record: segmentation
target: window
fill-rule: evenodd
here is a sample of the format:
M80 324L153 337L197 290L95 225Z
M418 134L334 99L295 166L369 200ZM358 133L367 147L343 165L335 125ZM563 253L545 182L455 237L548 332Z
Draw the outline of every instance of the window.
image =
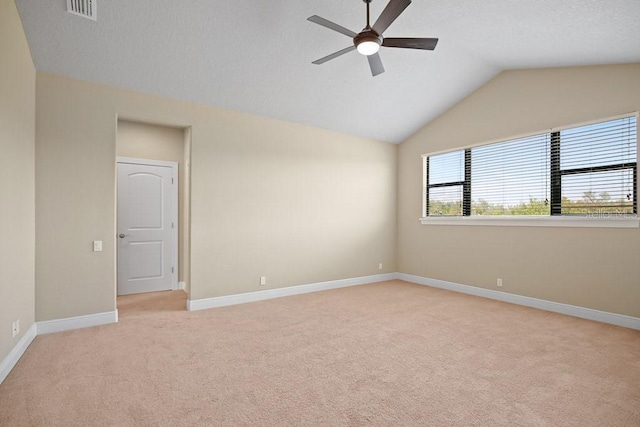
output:
M587 125L569 128L507 141L424 157L425 196L423 217L540 216L574 216L591 217L632 216L637 214L637 119L634 115Z
M549 135L543 134L505 142L478 147L471 150L472 163L471 168L471 193L472 215L550 215L549 188Z
M436 156L426 162L428 174L427 208L431 215L464 215L463 205L465 182L465 157L466 151L457 151Z
M637 173L636 118L633 117L569 129L552 133L551 166L552 181L554 187L552 207L552 213L557 215L576 214L637 214Z

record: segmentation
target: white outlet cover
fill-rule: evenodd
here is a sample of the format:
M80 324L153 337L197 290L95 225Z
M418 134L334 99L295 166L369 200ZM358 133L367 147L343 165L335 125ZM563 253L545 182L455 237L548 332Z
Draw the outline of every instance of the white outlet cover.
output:
M99 252L103 250L102 247L102 241L93 241L93 248L94 252Z

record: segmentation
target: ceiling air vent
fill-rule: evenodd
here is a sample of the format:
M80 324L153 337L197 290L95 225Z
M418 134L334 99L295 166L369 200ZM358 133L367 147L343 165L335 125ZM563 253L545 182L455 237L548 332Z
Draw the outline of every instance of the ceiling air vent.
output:
M96 6L97 0L67 0L67 12L84 17L95 21L97 19L96 12Z

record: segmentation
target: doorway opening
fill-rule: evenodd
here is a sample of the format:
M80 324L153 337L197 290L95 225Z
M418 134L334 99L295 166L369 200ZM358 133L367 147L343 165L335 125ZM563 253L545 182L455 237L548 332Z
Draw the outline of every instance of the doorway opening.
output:
M121 305L123 298L133 299L125 295L171 290L184 290L188 295L190 276L190 256L189 252L190 228L189 218L190 180L190 158L191 132L190 128L170 126L119 118L117 124L116 156L117 160L116 232L117 262L117 305Z

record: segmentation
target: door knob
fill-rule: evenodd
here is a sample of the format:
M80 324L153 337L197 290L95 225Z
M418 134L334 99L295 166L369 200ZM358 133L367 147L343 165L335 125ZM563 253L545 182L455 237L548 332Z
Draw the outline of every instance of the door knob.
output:
M119 238L123 238L129 235L122 233L120 233L119 236Z

